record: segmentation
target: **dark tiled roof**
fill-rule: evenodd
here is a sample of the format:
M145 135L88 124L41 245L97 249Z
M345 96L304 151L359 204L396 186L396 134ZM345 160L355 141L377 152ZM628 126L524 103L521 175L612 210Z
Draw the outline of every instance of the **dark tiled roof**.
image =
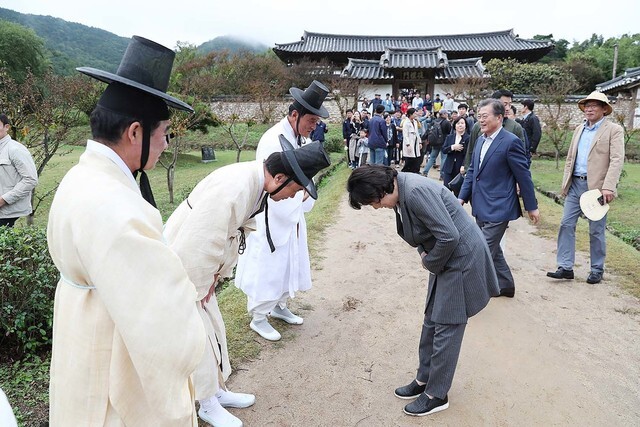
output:
M346 77L355 79L366 80L393 79L394 75L389 71L380 66L380 61L376 60L366 60L349 58L349 62L343 71L343 76Z
M387 47L429 50L436 46L441 46L443 51L448 52L524 51L529 50L551 49L554 45L548 41L522 39L513 34L513 29L495 32L469 34L428 36L385 36L341 35L309 32L305 31L302 40L290 43L276 44L275 51L289 52L302 54L311 53L329 53L338 52L343 53L384 52Z
M373 60L366 60L349 58L349 62L343 71L343 76L354 79L365 80L382 80L395 78L393 71L382 66L381 61ZM485 69L480 58L469 58L471 59L451 60L447 61L448 67L437 69L435 78L438 80L457 79L471 77L484 77L484 73Z
M386 68L397 69L401 68L406 69L418 68L421 69L438 68L445 67L447 62L447 56L442 51L441 47L437 47L429 50L419 49L405 49L387 48L381 58L381 65Z
M613 79L596 85L596 90L603 92L607 92L618 88L622 89L626 86L632 85L640 81L640 67L636 67L634 68L629 68L625 70L624 74Z
M449 60L446 68L438 69L435 76L436 80L456 79L476 77L484 77L485 72L485 68L482 64L481 58L479 56L478 58L474 58L454 60Z

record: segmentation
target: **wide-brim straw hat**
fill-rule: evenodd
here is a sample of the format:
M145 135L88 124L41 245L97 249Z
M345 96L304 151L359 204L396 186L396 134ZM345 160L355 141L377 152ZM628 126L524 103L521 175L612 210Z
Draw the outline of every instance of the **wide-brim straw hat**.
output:
M604 111L604 115L606 116L612 113L612 107L608 98L605 94L595 91L589 95L585 98L578 101L578 106L582 112L584 111L586 102L593 100L603 102Z
M601 197L603 197L599 189L593 189L583 193L580 198L580 206L582 211L587 218L592 221L599 221L606 215L610 207L609 204L605 203Z

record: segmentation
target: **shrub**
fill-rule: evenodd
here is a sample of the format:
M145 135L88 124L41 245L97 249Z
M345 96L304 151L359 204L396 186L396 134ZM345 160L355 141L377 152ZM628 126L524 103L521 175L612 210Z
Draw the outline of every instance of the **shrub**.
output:
M59 274L51 259L47 249L46 234L43 228L32 227L16 228L0 227L0 348L17 355L34 354L43 347L50 346L52 338L53 304L56 286Z
M331 152L342 153L344 150L345 145L343 139L339 137L331 136L325 141L324 146L326 150L326 151Z

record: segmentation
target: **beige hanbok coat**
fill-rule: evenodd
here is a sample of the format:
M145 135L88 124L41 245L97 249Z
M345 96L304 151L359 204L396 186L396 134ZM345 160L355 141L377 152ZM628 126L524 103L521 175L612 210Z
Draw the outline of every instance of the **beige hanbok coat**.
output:
M197 290L197 307L203 320L208 337L204 354L194 375L197 400L206 399L214 395L227 379L231 372L228 354L225 326L214 294L204 308L200 302L208 293L214 282L214 277L218 274L218 279L231 276L238 259L238 247L242 232L246 235L255 229L255 219L249 218L257 209L264 194L264 171L262 162L253 161L230 165L216 170L200 182L169 218L165 227L165 235L167 242L180 258Z
M62 180L51 206L47 233L50 253L62 276L56 291L54 313L50 392L50 426L55 427L82 426L196 426L197 422L190 376L201 359L205 338L202 322L195 308L196 292L178 257L163 241L161 214L143 199L135 183L112 159L97 152L87 150Z

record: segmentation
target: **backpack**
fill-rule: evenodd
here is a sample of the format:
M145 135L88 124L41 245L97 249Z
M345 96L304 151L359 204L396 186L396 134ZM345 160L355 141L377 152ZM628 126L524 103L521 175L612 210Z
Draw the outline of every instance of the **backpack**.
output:
M430 145L435 148L442 147L444 142L444 136L442 131L441 124L442 120L436 120L432 125L427 136Z

